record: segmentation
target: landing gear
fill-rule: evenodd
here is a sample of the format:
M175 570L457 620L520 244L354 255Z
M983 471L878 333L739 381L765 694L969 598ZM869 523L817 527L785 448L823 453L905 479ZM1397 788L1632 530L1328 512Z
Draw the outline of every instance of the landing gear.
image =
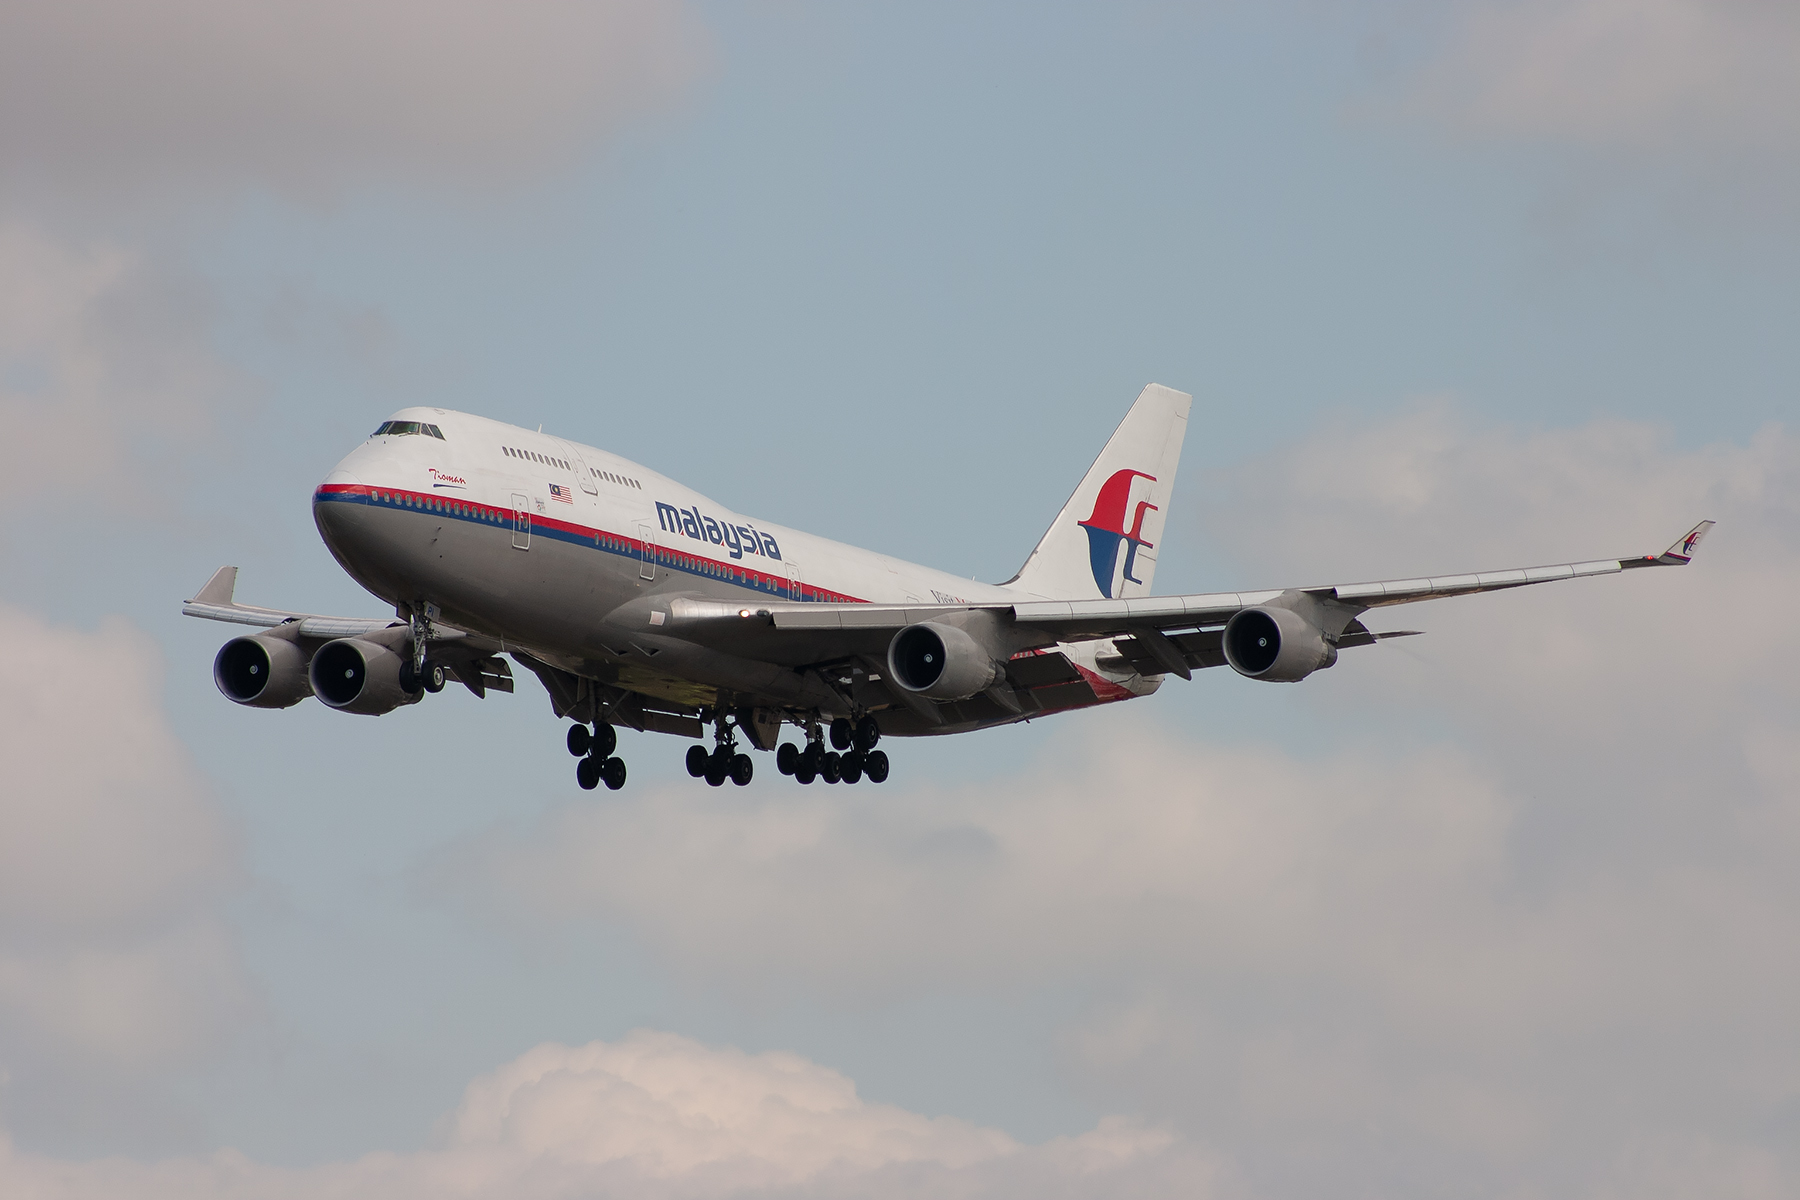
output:
M721 710L715 714L715 748L709 753L701 746L690 747L685 758L689 775L705 779L709 786L719 787L728 779L738 786L749 785L754 773L754 762L746 755L738 751L735 742L735 726L728 714Z
M873 748L882 735L879 726L872 716L866 715L854 722L846 718L836 718L828 727L830 742L838 750L826 750L827 733L815 723L807 726L807 742L804 749L786 742L778 748L776 764L779 770L806 785L819 778L828 783L856 784L865 778L873 783L884 782L889 775L887 754Z
M441 692L447 684L447 670L442 664L430 660L427 655L432 632L430 619L422 614L427 606L417 605L410 619L411 648L399 671L399 682L404 692L415 695L421 689L434 694Z
M596 724L591 732L585 725L571 725L565 742L570 753L580 758L577 767L577 782L584 790L593 790L603 781L610 790L617 790L623 786L626 776L626 767L621 759L611 756L617 744L617 733L611 725L602 722Z

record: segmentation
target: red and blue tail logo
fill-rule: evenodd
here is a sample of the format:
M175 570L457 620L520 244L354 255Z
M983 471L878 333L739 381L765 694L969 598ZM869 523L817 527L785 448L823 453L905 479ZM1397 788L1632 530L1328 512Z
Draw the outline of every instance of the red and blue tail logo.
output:
M1128 544L1120 585L1125 581L1141 583L1132 573L1139 547L1155 547L1140 536L1146 512L1158 509L1146 501L1137 502L1128 532L1125 522L1133 481L1140 478L1153 483L1157 478L1143 472L1126 469L1113 473L1101 487L1090 519L1078 523L1088 532L1093 577L1102 596L1114 599L1114 583L1121 544Z

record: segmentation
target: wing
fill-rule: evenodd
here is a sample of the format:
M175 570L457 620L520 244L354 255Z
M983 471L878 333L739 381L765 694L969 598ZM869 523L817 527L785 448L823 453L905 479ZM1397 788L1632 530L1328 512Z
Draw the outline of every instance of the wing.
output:
M405 623L392 618L349 618L300 613L238 604L233 600L238 567L226 566L220 568L194 597L183 604L182 614L217 621L263 627L272 627L298 621L302 637L328 639L358 636Z
M1704 521L1660 554L1435 577L1243 592L1106 600L1044 601L967 605L897 605L801 603L740 607L718 602L677 599L671 603L671 632L700 641L762 642L772 648L784 642L782 658L795 658L794 641L806 642L805 660L882 656L894 632L906 625L972 611L989 611L1011 630L1019 649L1107 638L1123 639L1117 649L1127 660L1188 678L1192 669L1223 663L1218 631L1238 612L1255 606L1306 607L1325 613L1327 631L1341 645L1363 645L1405 633L1372 633L1356 618L1370 609L1572 579L1614 574L1637 568L1686 565L1714 521Z
M238 567L222 566L193 598L183 602L183 615L236 624L270 628L297 622L299 637L317 642L369 635L408 624L396 618L353 618L301 613L239 604L234 598ZM500 643L439 623L433 623L428 643L433 657L443 660L453 675L479 697L488 690L513 691L513 683L509 666L495 655Z

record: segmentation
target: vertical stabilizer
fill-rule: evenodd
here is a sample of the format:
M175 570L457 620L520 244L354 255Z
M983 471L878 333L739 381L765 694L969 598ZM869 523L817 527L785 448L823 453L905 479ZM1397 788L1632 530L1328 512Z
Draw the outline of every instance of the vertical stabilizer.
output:
M1122 598L1149 594L1191 403L1191 396L1153 383L1142 392L1011 585L1050 599Z

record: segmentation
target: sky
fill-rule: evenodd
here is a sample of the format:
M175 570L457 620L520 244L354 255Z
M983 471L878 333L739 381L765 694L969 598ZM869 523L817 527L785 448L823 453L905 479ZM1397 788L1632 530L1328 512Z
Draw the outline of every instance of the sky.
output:
M0 1192L12 1198L982 1196L1764 1198L1800 1194L1800 686L1789 598L1800 585L1800 12L1771 0L1506 0L1064 5L166 0L0 6L0 636ZM952 739L893 742L886 785L803 789L766 768L751 788L711 790L685 776L677 738L624 734L625 791L583 793L537 684L479 701L457 689L381 719L235 708L209 679L226 628L180 616L180 602L230 562L243 602L350 616L382 612L325 552L309 519L310 490L391 411L421 403L466 409L608 448L752 514L988 581L1011 576L1141 387L1154 380L1195 396L1156 585L1163 592L1311 585L1656 552L1703 517L1720 522L1693 567L1395 609L1372 623L1426 634L1356 652L1297 686L1208 671L1131 704Z

